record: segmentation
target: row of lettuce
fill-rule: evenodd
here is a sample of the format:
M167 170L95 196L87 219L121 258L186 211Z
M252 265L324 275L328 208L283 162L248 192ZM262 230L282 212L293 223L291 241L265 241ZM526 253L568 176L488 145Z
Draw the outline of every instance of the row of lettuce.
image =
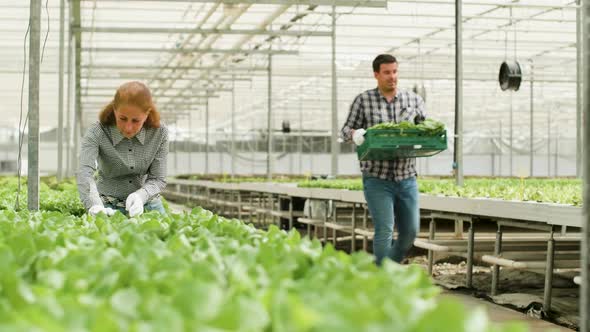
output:
M85 213L85 209L80 200L74 179L58 182L55 177L43 177L39 184L39 209L46 211L56 211L79 216ZM20 181L15 177L0 177L0 210L12 209L19 210L27 208L27 178L21 178ZM17 196L18 198L18 207L17 204Z
M582 183L580 179L564 178L521 178L466 178L463 186L457 186L454 179L448 178L420 177L418 181L419 191L423 194L470 198L486 198L564 204L578 206L582 206ZM363 186L361 178L327 179L315 179L299 176L292 177L283 175L272 179L273 182L296 182L299 187L362 190ZM206 177L195 175L186 178L195 179L203 179L224 182L263 182L268 181L263 177L238 177L232 178L226 175L222 176L212 176Z
M0 331L296 331L525 331L521 324L491 325L482 311L466 312L463 306L451 300L442 300L437 297L439 291L420 267L388 263L377 269L368 253L361 252L349 255L301 236L295 231L287 233L273 226L267 231L259 230L236 219L225 219L200 208L193 209L191 213L161 215L153 211L131 220L119 212L111 217L101 214L95 217L79 213L79 205L68 201L75 197L75 188L69 185L47 184L41 188L41 205L54 210L37 212L15 211L10 207L0 210ZM53 202L43 202L50 196ZM4 205L9 198L2 196ZM74 206L68 212L66 206Z

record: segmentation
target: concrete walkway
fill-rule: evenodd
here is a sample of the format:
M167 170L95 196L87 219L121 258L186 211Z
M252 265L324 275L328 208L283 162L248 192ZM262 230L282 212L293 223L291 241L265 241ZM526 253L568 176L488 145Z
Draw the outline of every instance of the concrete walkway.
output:
M537 331L574 331L569 329L543 320L528 316L522 313L484 300L476 298L470 295L447 291L445 290L441 295L441 297L455 299L463 303L466 308L484 307L491 322L499 323L511 321L518 321L526 323L530 332Z

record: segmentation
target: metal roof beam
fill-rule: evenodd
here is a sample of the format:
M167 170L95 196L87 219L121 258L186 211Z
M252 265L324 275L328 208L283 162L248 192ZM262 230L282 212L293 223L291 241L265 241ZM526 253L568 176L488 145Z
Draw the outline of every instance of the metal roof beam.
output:
M158 109L167 108L165 107L174 106L190 106L201 105L205 105L205 102L201 101L196 101L198 102L188 103L157 103ZM107 104L105 103L81 103L85 106L90 107L103 107ZM216 98L219 96L215 95L211 95L210 98Z
M193 76L183 76L182 79L186 80L190 80L196 82L209 82L213 80L218 81L224 81L228 82L235 81L251 81L251 78L242 77L238 77L234 79L230 77L221 77L219 76L207 78L201 78L202 76L197 77ZM148 73L119 73L117 76L118 79L146 79L153 77ZM113 74L91 74L89 75L81 75L81 79L113 79ZM176 78L163 76L159 79L174 79Z
M533 20L541 20L546 21L543 19L535 19L533 18L547 13L551 11L551 8L538 13L536 13L525 18L514 18L513 16L506 18L502 18L509 20L509 23L501 26L497 26L494 28L490 28L489 31L485 31L465 37L465 39L474 39L486 33L501 30L499 31L505 30L507 26L512 27L521 22L527 22ZM418 37L413 40L389 49L386 53L392 53L398 50L421 40L427 40L434 35L448 30L450 29L440 28ZM486 19L490 17L484 17L483 15L489 14L503 7L496 6L481 12L475 16L462 16L461 25L475 19ZM439 50L447 49L453 47L455 43L450 43L443 47L436 47L425 52L420 56L428 56ZM561 24L567 20L560 20ZM493 17L497 19L501 17Z
M221 3L226 4L260 4L283 5L316 5L327 6L350 7L386 8L387 8L387 0L222 0ZM201 3L211 3L217 1L207 0L169 0L165 2L178 2ZM156 1L163 2L160 0L126 0L129 2L134 1L151 2ZM93 0L81 0L87 2Z
M196 94L179 96L169 95L160 95L156 94L151 96L155 99L162 98L185 98L202 99L207 98L218 97L218 95L210 94ZM113 94L83 94L80 96L84 97L109 98L113 98ZM214 89L216 93L220 90Z
M569 5L546 5L532 4L510 3L504 3L482 2L462 2L462 6L467 6L471 5L478 6L493 6L518 8L531 9L576 9L579 7L575 4ZM457 3L454 1L443 1L421 0L396 0L396 3L426 4L439 5L454 5Z
M85 52L110 52L133 53L137 52L142 53L209 53L232 54L257 54L270 55L268 54L277 55L298 55L299 51L284 50L280 50L240 49L222 49L208 48L204 49L194 48L177 49L165 48L111 48L89 47L80 49Z
M270 26L273 21L289 9L289 5L283 4L277 8L259 24L257 26L258 29L266 29L267 26ZM238 42L234 44L234 48L240 48L248 42L254 36L242 36ZM281 26L280 30L287 30L297 21L303 17L299 15L295 22L291 21L291 23ZM214 65L219 65L229 58L231 54L226 54L215 62ZM265 42L271 41L276 38L271 36L266 38ZM185 87L190 90L194 85L190 83ZM257 43L256 49L263 45L261 43ZM193 63L195 63L196 59L192 59ZM183 93L181 91L179 94Z
M454 29L454 24L430 24L421 26L408 24L385 24L366 22L361 24L355 23L348 23L342 26L348 29L356 28L377 29L383 30L392 29L430 30L437 29ZM533 27L527 27L525 26L521 28L517 27L511 27L510 32L539 33L562 34L567 35L573 33L573 29L562 29L542 28L537 26ZM488 31L491 29L479 26L481 25L467 25L463 27L463 31ZM317 24L299 23L296 27L323 27L328 28L331 26L327 24ZM339 36L344 38L348 37L359 38L365 37L369 34L361 34L339 33Z
M340 15L352 15L357 18L366 17L387 17L394 17L398 18L403 17L408 17L413 19L420 18L418 19L433 18L448 18L450 24L454 18L454 15L442 14L423 14L417 15L413 13L399 13L393 14L385 12L381 13L371 13L355 12L350 14L342 13ZM575 18L571 19L559 18L536 18L524 16L513 16L513 20L518 20L524 23L529 22L546 22L567 23L571 23L575 24L576 22ZM475 15L466 15L462 16L464 20L491 20L510 21L510 17L500 16L483 16L488 13L482 13ZM325 27L329 26L329 24L320 24L317 26ZM493 9L504 9L498 5L499 6ZM473 25L478 23L469 23ZM327 11L322 13L327 14Z
M229 92L233 90L229 88L210 86L206 86L200 85L202 86L193 86L192 91L197 90L202 91L209 90ZM105 89L108 91L115 91L120 84L122 80L117 78L112 80L117 82L109 89ZM178 87L171 90L175 91L187 91L190 93L191 90L185 89L187 88L182 88ZM156 86L149 87L155 95L155 91L159 88ZM84 84L85 88L92 92L93 88L88 85ZM183 81L189 82L194 80L185 79L187 80L177 80L177 82L185 82ZM105 78L99 78L94 81L99 81L110 80ZM91 80L93 79L88 79Z
M88 90L91 91L104 91L113 92L112 96L113 94L114 96L114 91L115 91L117 87L88 87ZM187 90L184 88L170 88L169 90L173 91L176 90ZM202 90L207 90L206 88ZM211 90L210 88L209 90Z
M234 67L212 66L166 66L148 65L144 66L136 65L127 65L95 64L93 65L82 65L80 69L98 69L115 70L119 69L130 70L192 70L215 71L265 71L266 73L267 68L262 66L244 67ZM19 73L21 71L14 71Z
M120 33L127 34L131 33L146 34L160 33L165 34L181 34L186 33L210 35L214 34L237 35L266 35L278 37L281 36L287 36L300 37L304 36L308 37L312 36L317 37L322 37L331 36L331 32L327 31L308 31L286 30L276 30L276 31L261 29L254 30L240 29L224 29L182 28L144 28L122 27L81 27L73 29L78 32L107 33Z

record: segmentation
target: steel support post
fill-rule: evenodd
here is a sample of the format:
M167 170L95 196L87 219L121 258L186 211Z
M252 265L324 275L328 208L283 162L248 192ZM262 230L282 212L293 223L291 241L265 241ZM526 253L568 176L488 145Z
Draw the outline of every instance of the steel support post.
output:
M531 74L530 83L530 150L529 155L530 153L529 160L529 176L533 177L534 167L534 76L533 72L534 66L532 58L531 63L530 76Z
M583 130L583 180L583 196L584 202L583 207L582 230L582 247L581 256L582 260L581 269L580 319L580 331L590 332L590 157L590 130ZM582 125L584 125L584 121L590 117L590 17L590 0L583 0L582 15L583 28L582 32L583 56L583 79L582 88L584 93L582 94L583 102L583 108Z
M60 0L60 14L59 47L58 82L58 120L57 143L57 177L58 181L61 181L63 177L63 138L64 118L63 120L64 107L63 103L64 99L64 49L65 45L64 40L65 31L64 27L65 13L65 0Z
M581 178L583 174L583 164L582 166L583 158L583 150L582 146L583 140L583 122L582 118L583 106L582 94L583 96L582 85L583 79L582 75L584 70L583 65L582 53L583 49L583 41L582 34L583 30L582 21L581 0L577 0L576 3L579 6L576 10L576 41L576 63L577 67L576 74L576 173L577 177Z
M203 173L208 174L209 172L209 100L207 97L205 107L205 172Z
M455 7L455 88L455 137L454 152L455 158L453 167L455 171L456 184L459 186L463 186L463 154L462 147L463 135L462 131L463 125L462 113L463 91L462 87L463 75L462 46L462 0L456 0Z
M232 78L231 107L231 177L233 178L235 175L236 156L235 139L235 133L236 129L235 124L235 75L232 74Z
M268 54L268 86L267 93L268 91L267 116L267 158L266 162L267 180L271 181L272 177L272 163L273 141L273 129L272 106L272 54Z
M28 194L28 210L39 210L39 97L40 75L40 50L41 0L30 0L30 25L29 48L29 64L28 105L28 178L27 182Z
M332 98L331 102L332 110L332 114L331 153L331 175L335 177L338 175L338 158L340 150L340 144L338 141L338 114L337 107L338 103L337 96L337 90L338 86L337 82L336 61L336 7L335 4L332 8L332 24L331 47L332 55L331 62L331 67L332 71L331 75L332 81Z

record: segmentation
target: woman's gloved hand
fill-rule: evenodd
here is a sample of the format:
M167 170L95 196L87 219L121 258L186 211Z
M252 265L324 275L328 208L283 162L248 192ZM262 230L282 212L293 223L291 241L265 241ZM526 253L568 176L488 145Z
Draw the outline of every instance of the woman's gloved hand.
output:
M127 197L126 202L126 209L129 213L129 217L134 217L143 213L144 211L144 205L143 201L140 196L136 193L132 193Z
M101 212L106 214L107 216L111 216L115 214L116 212L117 211L111 208L105 208L104 206L100 205L93 205L88 211L89 214L93 216L95 216L99 213Z

